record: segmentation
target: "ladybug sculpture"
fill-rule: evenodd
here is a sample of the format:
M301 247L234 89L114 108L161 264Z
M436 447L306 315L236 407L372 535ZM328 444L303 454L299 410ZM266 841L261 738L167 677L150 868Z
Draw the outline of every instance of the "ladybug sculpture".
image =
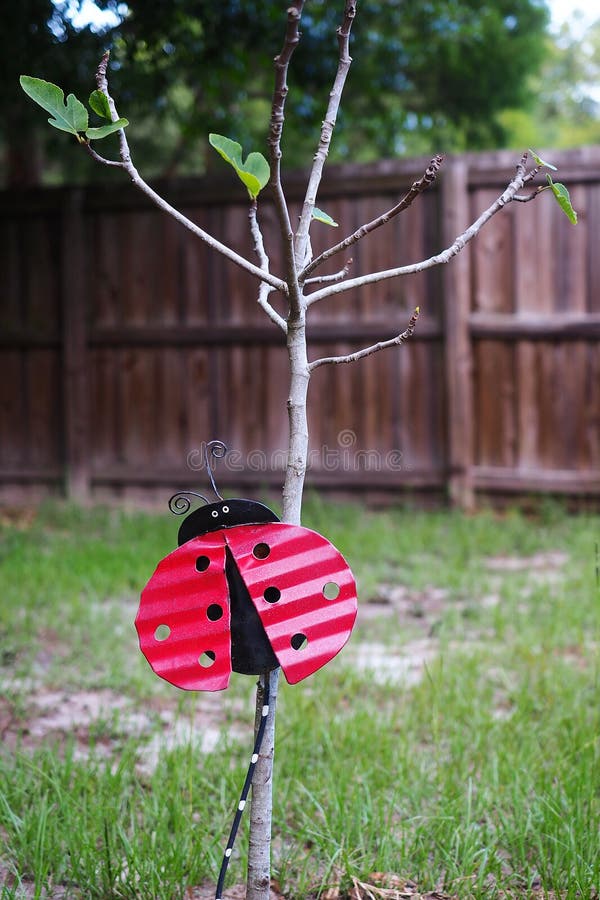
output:
M143 591L135 623L142 651L155 673L180 689L217 691L228 687L231 671L262 676L262 713L248 770L223 857L216 890L216 900L221 900L228 864L262 744L269 707L269 673L280 666L290 684L301 681L329 662L342 648L351 634L357 612L356 583L344 558L324 537L306 528L281 522L272 510L260 503L244 499L223 499L216 488L208 457L223 458L227 447L220 441L211 441L205 449L205 464L217 501L211 503L202 495L187 491L174 495L168 503L172 512L185 515L191 508L190 496L199 498L206 504L187 515L178 532L178 548L161 561Z
M218 502L207 503L188 515L179 529L178 548L161 561L144 589L135 622L142 651L155 673L181 689L214 691L227 688L232 671L251 675L267 673L280 665L289 683L299 682L326 664L341 650L351 634L357 611L355 580L344 558L324 537L309 529L280 522L274 512L261 503L244 499L223 500L216 490L206 451L206 465ZM177 512L188 512L190 503L182 493L171 498L170 508ZM226 447L218 441L207 445L217 458L223 455Z

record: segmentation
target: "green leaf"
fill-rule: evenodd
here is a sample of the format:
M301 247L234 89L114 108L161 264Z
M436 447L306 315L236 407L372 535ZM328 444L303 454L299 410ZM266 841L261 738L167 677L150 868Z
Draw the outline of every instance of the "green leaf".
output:
M256 179L259 185L257 193L265 187L270 177L270 169L269 164L264 156L259 152L251 152L248 156L244 164L245 171L253 175Z
M122 128L125 128L129 123L126 118L121 118L104 126L89 128L86 131L86 137L90 140L96 140L101 139L109 135L114 133Z
M338 227L338 223L330 216L326 213L316 207L313 208L312 217L313 219L333 227Z
M257 152L250 153L244 163L242 159L242 148L240 144L222 135L209 133L209 143L234 169L241 180L247 188L250 197L253 201L268 182L270 175L270 170L268 162L262 154Z
M236 169L242 166L241 153L242 155L242 148L240 144L224 136L214 133L209 133L209 142L218 153L231 165Z
M570 196L568 191L564 184L554 182L549 174L547 174L546 178L554 196L562 210L567 216L569 220L572 224L577 224L578 219L577 214L571 203Z
M557 167L543 160L536 152L529 148L529 152L532 156L537 165L548 168L554 171L557 171Z
M107 97L102 91L96 90L90 94L89 103L90 108L99 116L106 119L111 120L111 112Z
M48 123L58 129L73 134L78 137L81 132L85 132L88 126L88 114L86 108L73 94L69 94L65 103L63 92L58 86L40 79L29 76L20 76L21 87L28 96L44 109L52 115Z

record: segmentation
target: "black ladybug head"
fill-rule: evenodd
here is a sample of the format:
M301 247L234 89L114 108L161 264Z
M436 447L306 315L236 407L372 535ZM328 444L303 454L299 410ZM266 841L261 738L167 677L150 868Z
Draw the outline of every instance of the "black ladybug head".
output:
M222 499L200 507L187 516L180 527L178 534L178 545L182 544L193 538L209 532L244 524L259 524L280 521L277 515L262 503L246 499L232 498L227 500Z
M190 497L200 498L205 504L188 515L179 529L178 538L179 545L204 534L233 526L247 524L260 524L280 521L274 512L259 502L235 498L224 500L217 489L211 466L211 459L221 459L227 454L227 447L222 441L214 440L204 446L204 460L209 480L217 500L211 503L201 494L192 491L175 494L169 501L169 507L173 513L180 515L188 512L191 506Z

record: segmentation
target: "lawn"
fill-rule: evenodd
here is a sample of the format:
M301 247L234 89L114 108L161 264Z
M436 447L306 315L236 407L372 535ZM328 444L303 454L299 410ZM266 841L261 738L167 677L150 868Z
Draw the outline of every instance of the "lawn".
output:
M359 621L349 644L329 666L297 686L282 685L279 704L274 798L273 887L284 900L438 896L463 898L596 898L600 880L599 516L570 516L548 503L534 516L486 511L473 516L399 508L376 513L311 497L304 520L335 543L353 566L359 585ZM133 622L139 593L160 558L174 548L177 524L169 515L52 505L30 514L0 515L0 889L3 897L199 899L214 881L252 746L254 678L235 675L226 693L186 695L155 677L138 650ZM230 867L229 885L243 881L247 836L242 830Z

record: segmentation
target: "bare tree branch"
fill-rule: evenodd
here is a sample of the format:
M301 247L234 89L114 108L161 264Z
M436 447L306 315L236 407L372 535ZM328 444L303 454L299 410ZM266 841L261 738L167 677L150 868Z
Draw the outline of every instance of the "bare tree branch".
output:
M535 199L541 192L547 189L548 185L542 185L530 194L526 196L518 196L513 197L513 201L516 202L526 203L531 201Z
M449 247L429 258L415 263L391 269L366 274L341 283L328 286L309 295L307 301L309 305L330 296L370 284L393 278L420 272L448 262L462 250L479 232L486 223L498 212L511 202L518 193L537 173L538 168L526 173L527 152L525 153L517 166L517 173L501 196L484 211Z
M399 346L412 336L416 326L420 311L418 306L410 319L407 329L395 337L385 341L378 342L353 353L344 355L320 358L309 363L309 370L312 374L313 370L323 365L331 364L335 365L342 364L351 363L393 346Z
M269 272L269 260L265 248L262 234L257 217L257 203L255 199L251 205L249 211L249 221L251 233L254 241L254 248L259 260L261 270L265 272ZM258 303L272 321L281 328L284 333L287 333L287 326L286 322L272 306L268 301L268 297L273 288L262 280L259 286Z
M442 155L436 155L431 161L423 176L412 184L410 189L395 206L367 224L363 225L351 235L322 253L311 262L299 275L301 282L323 262L339 252L356 243L368 234L387 223L394 217L409 207L420 193L434 182L444 158Z
M273 193L276 210L284 243L288 291L291 312L296 315L300 313L304 303L298 283L296 263L294 253L294 238L288 209L281 182L281 137L283 129L285 104L288 92L287 74L291 57L300 39L299 26L304 0L294 0L287 12L287 25L283 48L274 61L275 79L268 141L270 160L270 186Z
M327 157L346 79L352 60L349 54L349 41L352 24L356 14L356 0L346 0L342 24L337 29L339 52L338 66L330 96L325 118L322 125L319 143L310 173L299 224L295 238L295 251L297 267L302 267L306 265L310 251L309 232L313 212L325 162Z
M343 280L348 274L352 265L353 260L351 256L346 263L343 269L331 275L319 276L307 279L303 284L307 285L325 284L334 283Z
M283 280L266 272L218 240L198 226L172 206L146 183L139 174L132 161L127 139L124 129L120 129L118 133L121 161L121 165L128 174L131 180L153 203L214 249L261 281L265 282L275 289L287 295L288 291L287 283ZM107 51L103 56L96 73L96 80L98 88L106 97L110 108L112 120L115 121L119 118L114 101L109 92L108 86L107 71L109 52ZM101 158L97 161L110 165L111 161ZM88 149L88 153L96 158L95 151Z
M123 162L119 160L109 160L97 153L92 147L90 141L84 141L83 144L84 148L93 160L103 165L125 169L125 166Z

